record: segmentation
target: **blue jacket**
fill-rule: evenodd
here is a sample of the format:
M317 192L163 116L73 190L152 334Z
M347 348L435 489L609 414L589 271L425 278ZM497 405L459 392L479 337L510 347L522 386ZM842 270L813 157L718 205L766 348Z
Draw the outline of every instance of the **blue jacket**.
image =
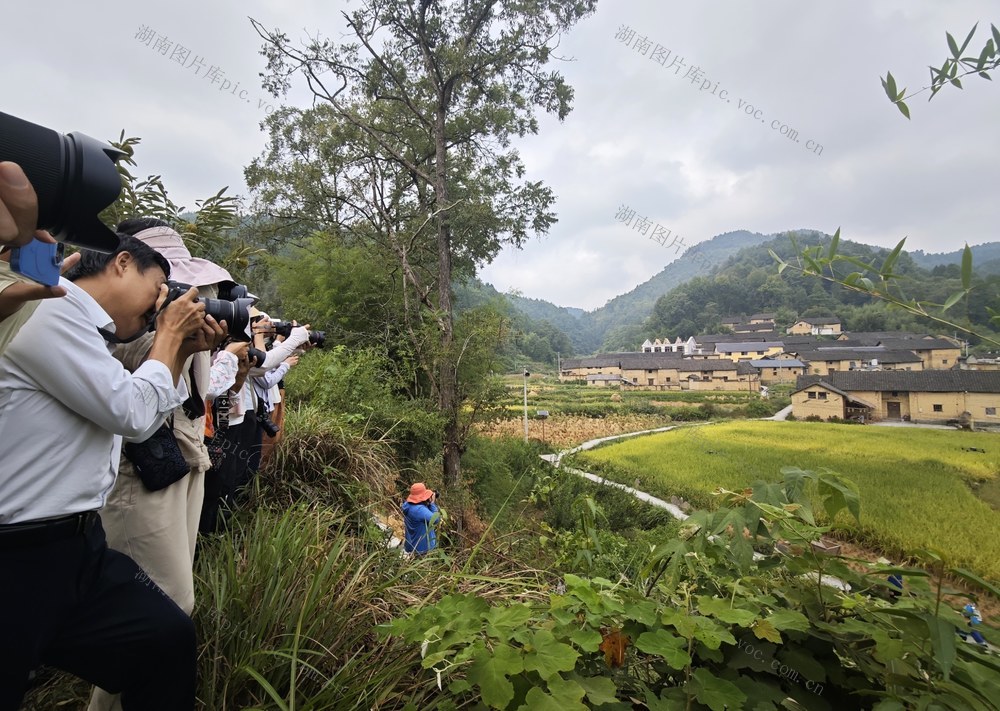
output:
M436 547L436 533L434 527L439 517L437 505L433 503L429 504L422 503L416 504L404 501L402 509L404 515L405 531L404 549L406 552L425 553Z

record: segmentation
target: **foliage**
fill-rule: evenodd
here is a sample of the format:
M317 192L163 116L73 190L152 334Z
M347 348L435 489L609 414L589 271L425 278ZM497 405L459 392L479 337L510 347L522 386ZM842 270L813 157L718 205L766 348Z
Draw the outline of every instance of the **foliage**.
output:
M494 3L424 2L417 8L401 0L367 1L352 13L343 13L353 41L340 42L317 37L297 48L282 31L269 31L253 19L269 64L264 85L276 96L288 91L293 77L302 77L319 103L309 110L284 109L267 118L272 140L268 153L248 170L248 183L283 223L304 221L347 240L361 238L391 255L405 285L403 307L413 349L445 420L443 443L444 486L459 487L462 437L459 359L465 351L455 333L452 286L455 278L472 276L479 265L490 262L505 245L519 246L531 235L545 232L555 219L550 209L555 197L545 185L524 179L525 168L510 140L538 132L537 111L565 117L570 110L572 91L558 72L546 71L559 36L594 11L596 0L545 1L496 9ZM428 331L434 331L435 343L424 348Z
M432 403L406 396L405 373L399 372L397 363L386 354L372 348L349 351L343 345L310 352L286 377L288 403L317 413L335 428L346 425L366 432L369 437L393 443L399 454L413 460L432 455L440 448L441 416L434 409Z
M396 458L389 442L365 429L365 423L352 422L350 417L324 409L315 404L287 403L281 445L275 448L271 459L258 478L263 487L256 498L258 502L289 506L299 503L321 503L327 506L362 513L372 504L383 504L395 491Z
M428 686L441 685L457 706L476 701L497 709L630 709L640 703L651 709L700 709L773 708L791 703L797 708L916 708L991 709L1000 691L1000 669L985 652L956 642L956 631L966 624L961 615L941 604L941 587L932 590L923 571L906 569L907 594L895 603L886 593L885 575L897 570L870 565L860 574L840 560L815 553L808 544L827 529L817 525L805 484L816 486L826 518L859 514L859 501L851 483L835 475L788 468L779 484L758 483L742 492L720 490L718 510L693 514L679 537L666 541L650 553L642 579L613 581L566 574L545 605L520 601L497 606L470 595L448 595L435 604L410 608L408 615L381 627L385 639L399 637L420 650ZM775 549L781 539L796 542L805 549L800 557L786 557ZM850 591L824 585L833 576ZM752 556L755 547L766 553L759 562Z
M1000 67L1000 31L996 26L991 24L992 37L988 39L978 56L962 56L968 47L978 27L976 23L960 47L951 33L945 33L951 56L946 58L940 68L929 65L931 84L907 95L905 88L898 90L895 80L890 71L882 80L882 85L890 101L895 104L902 114L909 120L911 114L905 100L930 89L929 101L943 88L949 84L962 90L961 78L975 73L982 78L991 80L990 72Z
M136 137L126 137L123 130L117 140L110 141L111 145L123 152L125 156L116 164L122 183L122 191L118 199L104 210L100 216L103 221L115 225L126 219L138 217L154 217L165 221L181 235L191 252L226 267L238 280L242 280L252 261L264 253L238 234L240 224L239 203L236 197L225 194L229 187L224 187L212 196L196 201L194 214L186 213L184 206L179 206L172 201L160 175L150 175L140 181L130 170L139 167L135 158L136 148L142 141Z
M954 563L973 570L993 580L1000 580L1000 513L978 498L969 487L996 479L998 472L994 434L935 430L848 426L823 423L758 421L692 426L669 432L628 439L573 456L574 465L632 486L639 480L639 488L665 499L676 494L702 506L712 505L711 493L717 485L737 491L784 465L812 468L826 467L850 473L868 504L860 522L837 520L837 528L891 555L907 557L924 548L935 547L947 552Z
M906 278L913 270L912 259L905 267L900 265L905 238L901 240L894 249L884 254L880 265L876 267L876 259L866 260L840 252L840 232L839 228L825 250L822 244L801 248L792 236L793 258L788 259L772 251L771 256L778 265L779 274L787 271L809 278L818 279L841 289L875 299L914 316L932 321L937 325L968 334L996 346L1000 346L1000 337L987 336L970 321L969 297L974 291L991 293L995 304L999 280L994 277L985 283L974 279L972 252L968 245L964 247L959 283L949 286L947 293L937 289L929 289ZM945 313L957 304L964 301L966 305L966 319L945 319ZM986 315L978 322L982 325L1000 323L1000 310L985 306ZM907 296L904 285L910 287L910 293L922 293L926 299L920 300ZM855 270L845 274L837 272L839 265Z

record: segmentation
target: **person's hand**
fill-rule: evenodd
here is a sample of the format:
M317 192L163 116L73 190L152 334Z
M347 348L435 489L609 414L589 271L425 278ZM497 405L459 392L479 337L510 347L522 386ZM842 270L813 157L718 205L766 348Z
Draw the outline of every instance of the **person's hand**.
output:
M28 281L10 285L0 293L0 321L13 314L29 301L66 296L67 290L62 286L48 286ZM61 273L65 273L80 260L81 254L77 252L64 259L61 269ZM49 242L56 242L48 232L38 231L38 240ZM9 261L9 252L2 256L3 261Z
M158 334L177 336L180 341L201 331L206 319L204 304L197 302L198 290L193 287L166 306L162 308L168 292L167 287L164 283L161 287L161 292L156 304L159 315L157 319L156 330Z
M296 366L299 361L299 356L295 355L291 355L283 361L290 366L288 367Z
M180 351L181 356L185 358L194 353L213 350L224 341L228 335L228 331L225 321L219 323L209 314L203 320L200 329L183 341Z
M0 163L0 247L21 247L26 245L35 237L38 214L37 196L27 177L17 164L6 161ZM47 241L53 241L50 236Z
M226 346L225 350L236 355L238 360L245 360L250 346L250 342L242 342L234 341Z

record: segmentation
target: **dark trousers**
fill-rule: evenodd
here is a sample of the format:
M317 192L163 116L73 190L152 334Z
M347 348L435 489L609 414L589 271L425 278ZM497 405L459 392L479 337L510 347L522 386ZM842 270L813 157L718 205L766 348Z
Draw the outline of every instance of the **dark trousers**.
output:
M5 549L0 541L0 711L18 711L25 692L30 671L43 664L65 670L108 691L121 694L124 711L183 711L194 708L197 652L194 626L190 618L148 578L132 558L108 548L99 518L84 532L52 542Z
M249 463L256 449L259 458L259 447L258 428L253 413L249 413L243 422L218 431L215 436L220 439L223 454L221 466L210 468L205 477L205 494L199 526L199 531L203 533L217 532L225 521L226 512L235 508L237 504L236 495L249 480L247 474Z

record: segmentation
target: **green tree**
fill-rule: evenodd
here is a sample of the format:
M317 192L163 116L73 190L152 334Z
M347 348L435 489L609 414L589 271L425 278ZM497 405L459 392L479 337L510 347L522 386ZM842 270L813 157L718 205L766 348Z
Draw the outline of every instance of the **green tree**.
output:
M438 330L435 350L419 354L446 419L443 454L445 487L460 484L460 391L451 284L457 272L471 276L477 266L490 261L504 245L520 246L530 234L544 232L554 222L552 192L540 183L524 180L524 167L510 139L538 131L537 111L568 115L573 92L558 72L546 70L560 35L595 10L597 0L542 0L513 4L490 0L366 0L356 12L344 14L353 42L315 38L299 48L284 33L252 23L265 42L263 52L269 61L265 84L277 96L287 91L293 78L302 77L320 104L314 110L278 112L269 122L273 144L268 156L280 159L277 165L257 162L251 171L263 174L261 183L291 219L317 220L346 234L362 232L388 245L398 262L410 299L419 307L424 324ZM305 123L314 135L335 137L312 150L297 140ZM275 179L274 168L295 170L291 181ZM304 189L309 174L320 181L320 189Z

